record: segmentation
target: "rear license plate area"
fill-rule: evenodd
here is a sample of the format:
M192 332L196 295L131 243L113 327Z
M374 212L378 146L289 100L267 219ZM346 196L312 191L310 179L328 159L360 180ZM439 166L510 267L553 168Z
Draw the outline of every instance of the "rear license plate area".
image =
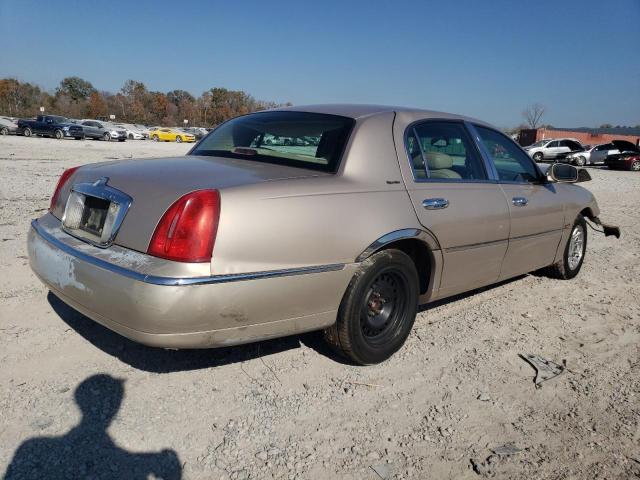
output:
M85 196L84 208L79 226L79 229L98 237L102 237L105 223L111 202L107 200L95 197Z

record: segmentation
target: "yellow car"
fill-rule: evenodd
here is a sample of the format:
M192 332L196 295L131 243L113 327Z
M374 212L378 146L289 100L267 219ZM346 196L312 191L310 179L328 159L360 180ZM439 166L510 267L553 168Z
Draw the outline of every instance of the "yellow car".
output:
M195 142L196 140L194 135L178 131L173 129L167 128L158 128L150 130L150 138L154 141L168 141L170 142L174 141L178 143L185 142Z

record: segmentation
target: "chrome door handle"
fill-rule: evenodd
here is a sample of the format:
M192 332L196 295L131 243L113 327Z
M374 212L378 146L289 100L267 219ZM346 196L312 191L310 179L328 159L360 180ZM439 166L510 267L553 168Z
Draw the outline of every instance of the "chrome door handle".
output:
M516 206L526 206L528 203L528 199L524 197L513 197L512 202L513 205Z
M443 198L432 198L423 200L422 205L425 209L430 210L443 209L449 207L449 201Z

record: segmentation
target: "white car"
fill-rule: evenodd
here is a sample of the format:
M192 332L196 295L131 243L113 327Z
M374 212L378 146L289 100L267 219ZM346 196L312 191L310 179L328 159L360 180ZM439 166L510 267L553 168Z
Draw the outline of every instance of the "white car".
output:
M116 124L117 127L125 130L127 134L127 138L130 140L145 140L145 135L132 125L130 124Z
M523 148L536 162L540 162L544 160L555 160L566 157L569 153L585 150L578 140L569 138L562 138L560 139L548 139L542 140Z

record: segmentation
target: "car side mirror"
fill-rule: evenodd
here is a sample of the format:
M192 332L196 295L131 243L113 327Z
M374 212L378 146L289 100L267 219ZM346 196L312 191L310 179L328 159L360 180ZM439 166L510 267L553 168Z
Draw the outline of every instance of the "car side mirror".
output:
M578 169L571 165L559 163L553 163L547 171L547 179L550 181L560 183L577 183L591 180L591 177L588 171L584 169Z

